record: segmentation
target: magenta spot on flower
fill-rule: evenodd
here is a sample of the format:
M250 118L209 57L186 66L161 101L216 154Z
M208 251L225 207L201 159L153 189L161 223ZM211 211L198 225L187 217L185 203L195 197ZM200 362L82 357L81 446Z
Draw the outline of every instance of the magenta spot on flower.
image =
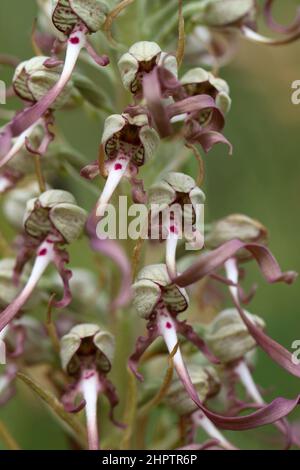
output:
M84 375L84 379L88 379L92 377L95 373L94 371L86 371Z
M166 328L169 329L171 329L172 328L172 324L169 322L166 323Z
M114 169L116 170L120 170L124 167L119 163L118 163L114 165Z
M71 38L70 39L71 44L75 44L74 45L78 44L80 40L79 37L75 36Z
M47 253L47 249L45 248L41 250L40 251L38 254L38 256L45 256Z
M171 227L170 225L170 232L173 233L177 234L178 232L176 226L172 225Z

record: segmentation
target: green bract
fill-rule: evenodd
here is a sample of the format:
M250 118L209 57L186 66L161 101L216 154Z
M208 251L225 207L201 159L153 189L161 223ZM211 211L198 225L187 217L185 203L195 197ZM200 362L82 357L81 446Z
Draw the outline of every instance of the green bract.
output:
M159 301L162 300L166 307L170 312L178 314L182 312L188 308L188 297L185 289L180 288L172 284L166 267L164 264L148 265L140 271L133 286L134 295L133 300L134 305L139 315L143 318L149 318L154 311Z
M156 65L162 65L176 77L177 77L177 62L175 57L162 52L158 44L148 41L141 41L132 45L128 52L123 55L119 60L118 65L124 87L134 94L141 91L142 87L142 79L144 74L152 71Z
M67 35L71 34L75 27L85 25L88 29L90 33L96 32L101 29L102 26L105 21L108 11L108 7L104 1L94 0L55 0L52 18L53 23L57 29Z
M61 342L61 352L60 352L63 369L72 376L79 371L81 366L95 366L100 372L107 373L110 371L114 355L115 344L114 337L108 332L102 330L97 324L79 324L72 328L68 334L62 337Z
M102 139L102 143L104 146L106 156L111 159L116 158L120 153L124 153L127 156L131 157L132 162L139 166L142 165L151 158L159 143L160 139L158 134L155 129L149 126L148 118L144 113L133 117L127 114L115 114L108 117L105 121Z
M36 198L30 199L27 203L23 224L27 233L33 237L39 238L47 235L54 228L60 233L65 241L69 243L78 238L81 234L85 224L87 217L86 211L78 206L75 199L72 194L66 191L58 190L48 190Z
M217 316L209 326L205 336L208 344L212 351L223 363L228 363L243 358L244 355L256 346L256 342L250 334L247 328L236 309L226 309L217 315ZM246 312L246 315L258 326L263 329L265 326L265 322L259 317Z

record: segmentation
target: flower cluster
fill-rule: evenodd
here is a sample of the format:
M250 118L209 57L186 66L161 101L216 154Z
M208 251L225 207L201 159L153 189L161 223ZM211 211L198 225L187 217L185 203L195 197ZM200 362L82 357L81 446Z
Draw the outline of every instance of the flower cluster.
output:
M293 362L291 353L269 336L266 319L244 309L256 292L254 286L248 294L243 288L246 264L255 261L267 282L291 284L298 276L294 271L283 272L268 247L268 230L260 222L242 214L233 214L212 222L202 230L198 211L209 198L202 190L205 171L201 151L207 154L217 144L225 144L225 153L232 153L233 145L224 135L225 121L230 118L231 98L229 84L220 77L220 68L234 57L240 38L274 46L295 41L300 35L299 16L289 27L278 24L273 17L273 0L266 0L262 12L254 0L209 0L186 2L145 2L145 36L157 30L156 42L139 38L124 52L122 28L116 20L121 11L136 28L130 2L90 0L38 0L38 23L31 34L36 56L22 62L6 58L5 64L15 67L9 95L16 97L22 106L0 130L0 193L3 198L3 213L15 234L12 242L0 238L0 339L5 348L7 363L0 374L0 406L4 406L16 393L16 380L23 380L62 420L72 448L97 450L103 448L122 449L158 445L146 439L147 422L153 406L159 405L161 413L156 417L162 438L159 445L174 449L212 449L237 450L233 433L229 441L224 430L243 431L272 424L282 436L284 447L300 446L300 439L286 418L300 403L300 395L292 399L278 397L269 403L252 375L256 364L256 352L259 348L288 373L300 378L300 366ZM140 238L136 244L97 237L97 223L102 220L109 204L120 193L127 195L134 203L145 204L150 208L148 230L157 232L156 243L150 239L142 267L143 242ZM71 114L76 107L86 119L95 119L101 130L93 160L74 149L55 120L60 112ZM199 163L199 175L188 175L179 157L182 152ZM84 248L87 268L68 268L70 246L72 259ZM204 325L198 297L209 298L211 310L210 321ZM257 31L261 15L271 30L279 35L278 39L265 37ZM92 65L101 79L100 84L87 76L86 67ZM107 421L105 406L96 406L104 394L111 407ZM47 364L45 376L36 375L33 366ZM117 421L113 412L119 401L118 414L123 407L126 414ZM201 442L196 435L201 427L209 440ZM195 251L187 256L182 240ZM99 434L99 408L104 425ZM112 39L112 31L119 34L120 43ZM223 287L230 306L224 305ZM93 199L90 205L86 196L88 190ZM48 390L39 384L41 380L48 384ZM86 417L85 422L80 413L84 408Z

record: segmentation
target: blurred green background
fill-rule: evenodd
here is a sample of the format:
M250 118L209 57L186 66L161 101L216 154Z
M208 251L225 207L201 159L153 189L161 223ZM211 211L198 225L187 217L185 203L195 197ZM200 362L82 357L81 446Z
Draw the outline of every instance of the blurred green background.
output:
M248 43L244 41L234 61L225 68L222 75L230 84L233 107L228 117L225 134L234 145L234 156L227 156L225 147L220 147L212 151L205 159L207 171L205 190L207 197L206 220L211 220L235 212L245 213L263 222L270 230L270 247L284 269L300 270L299 240L300 236L299 204L300 200L300 106L291 104L291 83L300 78L300 42L289 46L272 48ZM260 281L260 287L251 306L251 312L261 314L267 321L269 334L290 349L293 341L300 338L300 306L299 281L292 286L279 285L269 286L263 281L254 267L249 267L251 279ZM22 393L4 409L0 407L0 418L4 420L23 448L30 449L60 449L65 447L64 437L53 419L49 419L43 406L22 388ZM29 58L33 55L29 40L32 22L37 10L35 0L0 0L0 52L15 55L23 59ZM89 161L95 158L101 130L97 121L84 120L79 112L64 115L59 119L74 147L80 149ZM262 386L271 390L270 396L280 395L293 397L300 392L300 382L283 371L260 353L255 377ZM291 19L299 2L286 0L275 8L283 22ZM256 442L260 432L253 431L237 438L244 447L268 447L268 441ZM87 265L89 260L81 256L77 245L72 251L72 259L76 264ZM80 202L90 198L90 194L79 192ZM9 80L9 73L1 69L1 79ZM300 417L300 413L296 411L291 418ZM1 226L6 223L1 218ZM92 204L89 199L86 205Z

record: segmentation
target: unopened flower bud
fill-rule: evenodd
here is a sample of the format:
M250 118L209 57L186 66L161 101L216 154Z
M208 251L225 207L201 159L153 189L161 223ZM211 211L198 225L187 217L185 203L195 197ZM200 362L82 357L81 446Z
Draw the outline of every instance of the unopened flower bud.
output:
M55 0L52 18L53 23L57 29L67 35L71 34L75 27L86 26L90 33L96 32L101 29L101 27L105 21L108 11L108 7L104 2L97 0Z
M256 9L255 0L205 0L199 4L199 12L193 15L192 20L195 23L199 23L211 27L221 27L239 25L244 19L249 18L253 19Z
M16 69L13 79L13 84L16 94L21 98L32 103L39 101L43 97L51 90L58 81L61 75L62 69L62 65L54 65L50 63L49 57L42 56L38 56L20 63ZM51 109L56 109L60 108L73 100L72 93L74 90L72 79L66 85L51 106Z
M78 206L75 199L71 193L61 190L48 190L39 196L28 201L23 223L26 231L30 236L37 238L45 236L52 231L53 227L55 228L67 243L70 243L81 235L83 229L87 218L87 212Z
M228 363L243 358L246 353L255 348L256 342L250 334L247 328L236 309L226 309L217 315L217 316L209 326L206 333L206 340L213 353L224 363ZM246 312L246 316L258 326L263 329L265 325L264 321L259 317Z
M134 44L119 60L118 65L124 87L134 94L139 93L142 88L142 82L144 74L150 73L157 65L161 65L176 77L177 77L177 62L175 57L162 52L160 46L154 42L142 41Z
M139 315L143 318L149 318L154 311L156 306L161 299L169 311L177 314L187 309L188 305L188 297L186 291L172 284L166 267L164 264L158 264L156 265L151 265L144 268L138 274L136 281L133 285L133 290L134 294L133 301L135 307Z
M204 402L209 398L217 394L220 389L220 381L214 368L210 366L203 367L195 363L187 363L187 368L192 382L198 394L199 399ZM180 379L177 376L173 381L165 397L164 401L180 415L188 415L197 410L199 408L188 395Z
M229 95L230 90L228 85L226 81L220 78L216 77L211 73L202 68L198 67L190 70L182 77L180 81L185 89L189 96L193 96L202 94L206 94L213 97L216 101L217 106L220 108L223 113L227 113L230 109L231 105L231 99Z
M97 324L79 324L72 328L68 334L62 337L61 342L61 359L63 368L69 375L75 375L82 370L87 369L92 369L96 368L99 372L108 373L111 368L114 355L115 344L114 337L108 332L102 330Z
M247 242L251 243L255 242L264 244L267 243L268 235L267 229L258 221L242 214L232 214L213 223L211 228L206 237L206 247L210 249L216 248L226 242L233 239L239 239L243 242L247 243ZM239 258L249 257L249 253L247 253L242 249L238 255Z

